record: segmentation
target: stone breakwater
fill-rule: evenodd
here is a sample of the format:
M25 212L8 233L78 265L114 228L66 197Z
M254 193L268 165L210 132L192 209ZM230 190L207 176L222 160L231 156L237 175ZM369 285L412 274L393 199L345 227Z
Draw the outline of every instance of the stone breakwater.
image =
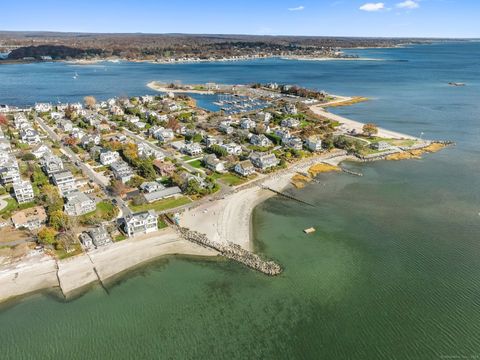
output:
M223 256L241 263L255 270L271 276L279 275L282 271L282 267L273 261L266 261L256 254L244 249L238 245L229 242L225 245L217 242L211 241L207 236L196 231L193 231L183 227L179 227L178 230L182 237L187 240L208 248L211 248L218 251Z

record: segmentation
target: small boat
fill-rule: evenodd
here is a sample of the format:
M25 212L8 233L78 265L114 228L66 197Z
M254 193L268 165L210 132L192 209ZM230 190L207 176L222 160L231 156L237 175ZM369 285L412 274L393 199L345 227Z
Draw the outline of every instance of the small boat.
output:
M302 230L305 232L303 233L309 234L313 233L317 230L313 227L312 227Z
M78 78L78 74L76 71L73 77L73 79L77 79Z
M456 87L461 86L466 86L466 84L465 83L457 82L449 82L448 85L453 86L458 86Z

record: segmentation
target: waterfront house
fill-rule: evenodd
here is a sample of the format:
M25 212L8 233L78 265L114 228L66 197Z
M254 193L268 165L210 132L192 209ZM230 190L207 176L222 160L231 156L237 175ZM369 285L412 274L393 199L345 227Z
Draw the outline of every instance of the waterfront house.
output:
M95 228L87 230L80 235L80 239L82 243L86 248L90 248L93 246L98 247L107 245L113 242L107 230L102 226L100 226Z
M220 145L222 142L222 140L216 137L209 135L205 138L205 145L208 147L210 147L214 145Z
M65 195L65 199L66 201L64 205L64 210L67 215L72 216L79 216L95 211L96 207L95 203L92 199L82 192L75 190Z
M145 199L148 203L152 203L156 201L172 197L176 197L180 195L181 195L181 190L178 186L174 186L172 187L164 188L159 190L148 193L146 193L143 195Z
M21 180L14 183L13 182L13 186L15 197L18 203L21 204L30 202L34 200L34 193L32 185L30 181L25 180Z
M110 167L116 179L119 180L124 183L128 182L133 176L134 174L132 170L128 164L124 161L120 160L116 162L111 164Z
M206 168L213 171L218 172L220 173L225 171L225 167L224 162L219 160L215 154L209 154L204 156L203 161Z
M298 112L297 108L295 104L291 104L289 103L287 104L286 104L283 110L284 113L287 114L292 115L296 115Z
M52 111L50 114L51 119L55 121L57 121L63 119L65 116L64 112L56 111Z
M75 179L73 175L70 171L60 171L62 172L57 172L53 174L52 175L52 179L53 183L57 186L61 195L64 196L72 192L77 190L77 185Z
M99 158L102 165L110 165L120 160L120 156L118 152L114 151L102 151Z
M47 221L47 216L44 208L40 206L35 207L31 208L21 211L14 213L11 218L13 225L16 229L22 229L34 230L39 228Z
M318 136L310 136L306 141L306 145L309 150L313 152L317 152L322 150L322 141L320 137Z
M49 176L64 169L64 166L62 160L58 157L49 153L42 158L41 162L41 166L44 172Z
M296 137L289 137L291 138L283 139L282 140L283 142L285 147L296 150L302 150L303 146L303 143L301 139Z
M384 141L380 141L376 143L373 143L369 146L373 149L379 151L384 151L389 150L393 147L390 144Z
M251 144L256 146L263 147L268 147L272 145L272 142L266 136L262 134L258 135L255 134L251 136L250 141Z
M251 161L249 160L245 160L236 164L234 169L236 173L237 173L243 176L247 177L254 173L255 173L255 169Z
M158 230L158 220L157 216L153 210L142 212L133 214L131 213L127 214L122 220L121 223L123 231L130 237L132 237L141 234L145 234L153 232Z
M266 170L270 168L274 167L278 165L279 161L273 153L270 154L257 152L252 152L251 156L250 154L250 159L253 165L258 168L262 170Z
M53 108L52 104L48 103L36 103L34 107L35 111L41 113L50 112Z

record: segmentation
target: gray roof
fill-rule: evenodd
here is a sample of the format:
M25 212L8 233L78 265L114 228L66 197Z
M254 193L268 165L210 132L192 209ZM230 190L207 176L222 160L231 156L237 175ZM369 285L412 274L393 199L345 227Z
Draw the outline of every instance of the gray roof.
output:
M149 202L151 202L162 199L163 198L175 195L181 193L181 189L179 187L175 186L173 187L165 188L165 189L146 194L144 195L145 199Z

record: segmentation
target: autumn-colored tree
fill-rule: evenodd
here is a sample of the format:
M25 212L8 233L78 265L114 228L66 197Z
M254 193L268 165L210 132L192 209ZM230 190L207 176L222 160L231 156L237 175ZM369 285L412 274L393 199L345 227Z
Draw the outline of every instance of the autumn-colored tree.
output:
M73 119L75 116L75 110L72 106L68 105L64 112L65 113L65 117L69 119Z
M0 125L8 125L8 120L6 116L2 114L0 114Z
M94 109L95 106L97 102L95 98L96 97L91 96L87 96L85 97L84 98L84 103L87 108L91 110Z
M112 180L110 187L111 192L116 196L124 196L127 190L126 186L120 181L118 180Z
M77 144L77 140L73 137L71 136L67 136L69 137L65 137L64 140L65 145L71 146L75 146Z
M63 208L63 200L60 196L56 187L50 184L47 184L42 187L42 196L44 201L47 208L47 213L50 214Z
M178 120L174 118L170 118L167 123L166 127L171 129L176 132L177 131L180 129L180 124Z
M55 237L57 233L53 228L47 227L42 227L38 232L37 236L38 240L41 244L48 245L53 245L55 241Z
M370 137L378 133L378 129L376 125L372 123L368 123L364 125L362 129L364 134L368 135Z

